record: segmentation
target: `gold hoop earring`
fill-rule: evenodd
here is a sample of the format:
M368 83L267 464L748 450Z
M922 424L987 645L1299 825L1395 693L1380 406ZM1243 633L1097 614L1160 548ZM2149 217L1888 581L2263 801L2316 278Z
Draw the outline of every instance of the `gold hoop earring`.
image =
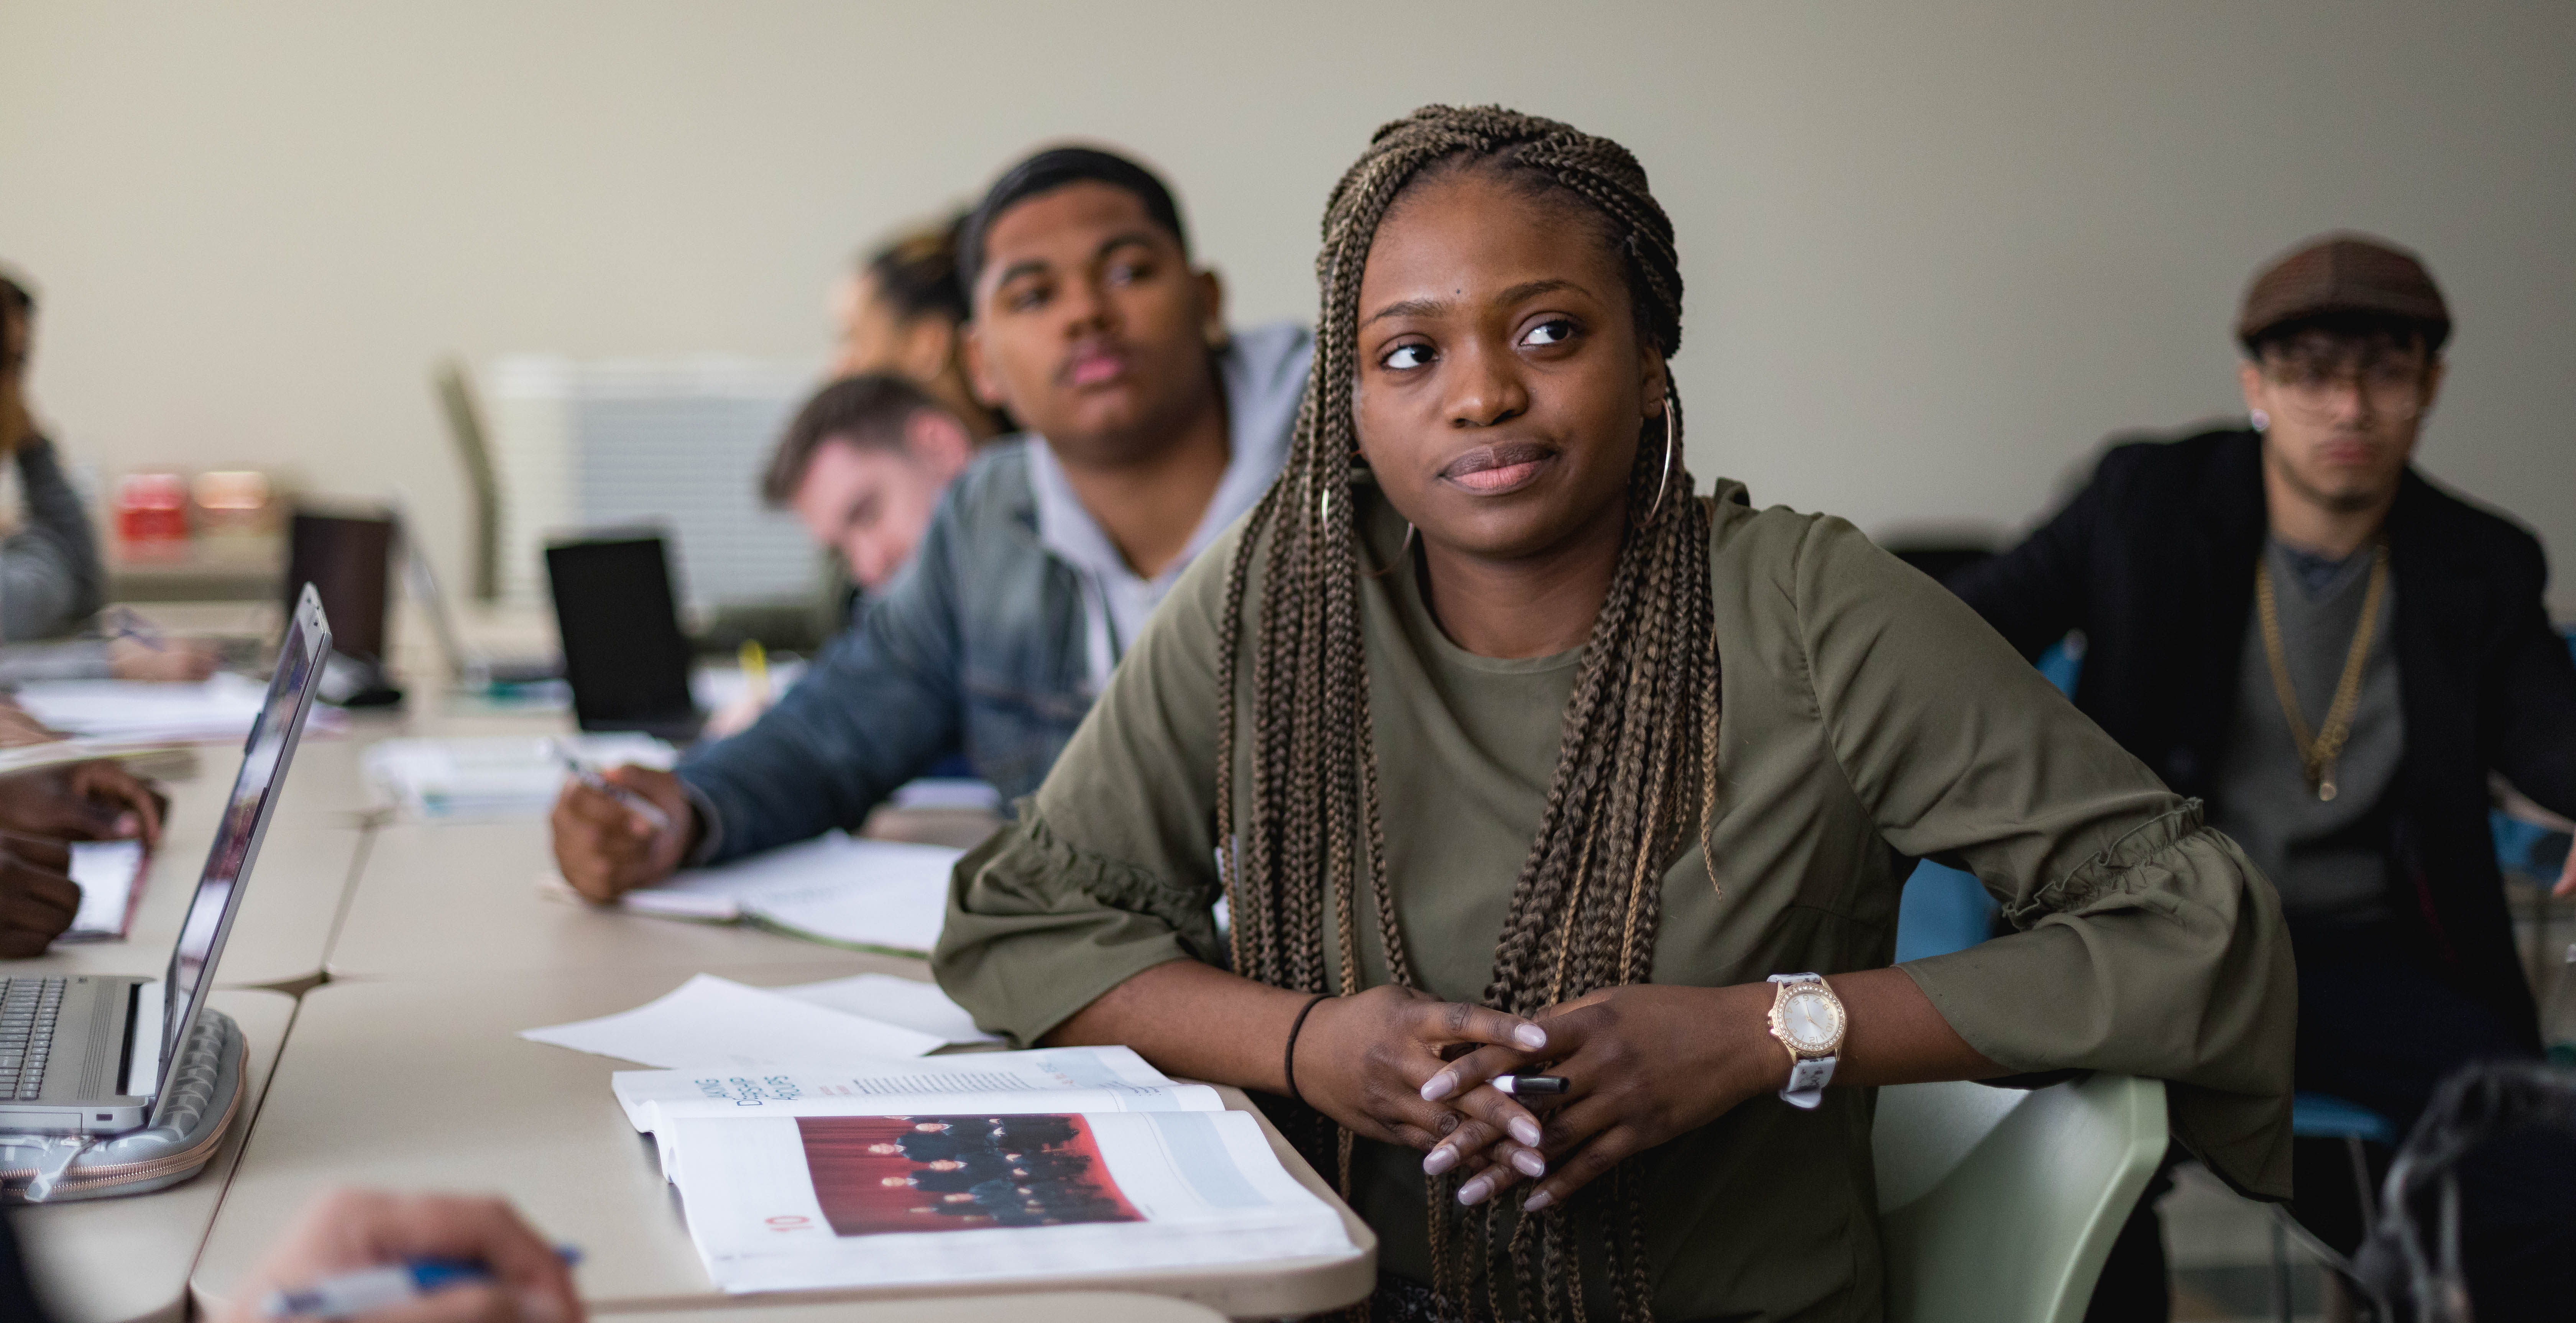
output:
M1643 522L1651 525L1659 512L1675 461L1677 446L1677 400L1668 386L1665 398L1665 411L1667 448L1657 492Z
M1394 572L1398 566L1409 563L1411 549L1418 531L1414 523L1408 520L1406 535L1399 547L1398 555L1388 564L1373 570L1363 571L1363 577L1372 580L1386 577Z

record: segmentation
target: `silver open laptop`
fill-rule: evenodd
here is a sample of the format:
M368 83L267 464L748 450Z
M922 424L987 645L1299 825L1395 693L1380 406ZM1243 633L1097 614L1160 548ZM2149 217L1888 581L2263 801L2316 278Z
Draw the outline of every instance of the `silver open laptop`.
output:
M563 666L559 659L535 657L493 658L468 645L462 637L430 561L410 534L407 518L398 503L396 518L404 524L402 541L406 587L427 618L431 631L455 682L467 690L481 690L494 685L521 685L562 678Z
M265 701L245 742L245 755L163 979L95 974L0 978L0 1131L113 1134L147 1125L181 1046L195 1027L289 765L308 718L331 646L331 632L315 591L307 584L292 614Z

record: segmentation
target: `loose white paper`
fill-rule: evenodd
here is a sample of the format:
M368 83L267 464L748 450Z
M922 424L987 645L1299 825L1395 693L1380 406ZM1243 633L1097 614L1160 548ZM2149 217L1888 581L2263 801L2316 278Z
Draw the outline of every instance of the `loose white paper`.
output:
M1001 1037L978 1030L970 1014L933 983L868 972L853 977L771 989L779 994L937 1036L954 1045L1002 1042Z
M72 924L59 940L74 941L116 940L126 936L134 898L147 858L141 842L133 840L72 843L69 849L69 877L80 887L81 899Z
M592 1020L521 1031L522 1038L652 1066L756 1069L783 1064L919 1057L945 1045L942 1038L701 973L673 992L634 1010Z
M699 920L747 919L801 937L830 944L925 955L935 943L943 925L949 876L963 851L945 847L856 838L835 832L716 867L684 870L665 883L625 893L618 905L633 912Z

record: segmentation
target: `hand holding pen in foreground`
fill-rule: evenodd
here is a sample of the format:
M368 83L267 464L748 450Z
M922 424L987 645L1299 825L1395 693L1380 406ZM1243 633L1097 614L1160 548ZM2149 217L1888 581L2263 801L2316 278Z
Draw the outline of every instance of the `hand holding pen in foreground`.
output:
M396 1195L369 1191L341 1191L317 1201L234 1293L221 1317L224 1323L267 1323L272 1302L353 1272L433 1259L481 1265L485 1280L465 1280L358 1317L369 1323L582 1323L584 1313L563 1257L525 1224L505 1201L488 1198Z

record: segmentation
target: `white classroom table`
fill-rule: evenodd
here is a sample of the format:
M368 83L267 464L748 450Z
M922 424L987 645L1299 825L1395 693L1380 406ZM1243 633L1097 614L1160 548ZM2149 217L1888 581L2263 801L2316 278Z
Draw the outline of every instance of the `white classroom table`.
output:
M631 1009L678 986L692 970L602 969L541 975L474 974L435 980L328 983L305 996L285 1055L192 1281L199 1308L211 1313L305 1203L337 1185L497 1192L513 1199L544 1234L583 1247L577 1282L595 1312L607 1313L1004 1292L990 1282L946 1291L914 1287L728 1298L710 1284L688 1237L677 1200L661 1177L650 1139L632 1131L610 1092L608 1077L627 1063L518 1039L515 1031ZM1182 1297L1234 1316L1277 1316L1330 1310L1360 1299L1374 1286L1375 1236L1273 1131L1273 1149L1308 1188L1340 1210L1357 1252L1344 1256L1101 1279L1099 1287ZM708 968L711 972L762 985L807 981L849 972L839 963ZM1028 1290L1062 1290L1073 1284L1062 1278L1027 1283Z
M185 1316L189 1275L240 1156L297 1005L292 997L267 990L218 991L208 1003L235 1018L245 1036L247 1070L241 1111L207 1168L191 1180L168 1189L142 1195L15 1208L9 1211L37 1296L47 1304L55 1323L179 1323Z
M956 1297L863 1303L795 1304L757 1304L677 1311L654 1315L654 1323L1221 1323L1223 1316L1203 1305L1169 1297L1104 1291Z
M916 968L918 962L842 950L749 927L689 922L602 909L544 894L538 880L553 871L546 824L543 820L390 824L376 828L343 924L325 963L334 980L433 979L443 982L489 974L559 971L678 971L771 965L825 968L811 978Z
M837 949L748 927L692 923L589 907L546 893L538 881L554 872L548 824L542 817L424 822L381 810L325 966L332 979L445 978L468 973L606 969L665 969L691 971L721 965L841 963L849 973L902 968L907 962ZM552 735L572 729L567 714L483 711L468 700L430 695L400 729L445 738ZM937 810L906 814L882 809L869 821L870 834L936 843L973 844L999 822L985 814Z

